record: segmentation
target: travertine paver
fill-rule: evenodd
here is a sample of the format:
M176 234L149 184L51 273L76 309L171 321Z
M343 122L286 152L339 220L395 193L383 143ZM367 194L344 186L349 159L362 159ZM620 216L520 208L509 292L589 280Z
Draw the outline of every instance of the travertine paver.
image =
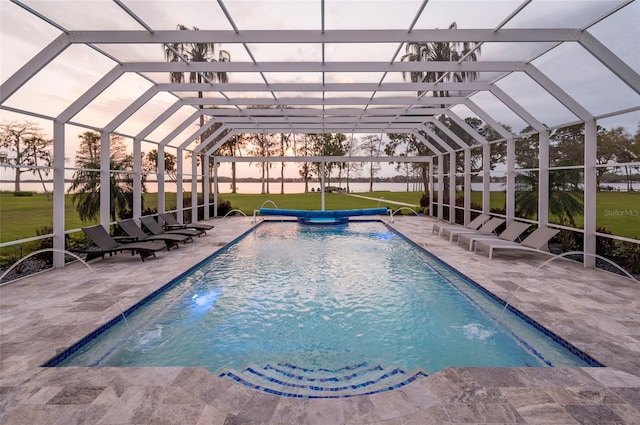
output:
M627 281L605 272L586 270L574 263L559 260L537 270L547 257L539 255L499 253L494 260L470 253L431 234L432 218L396 217L391 225L420 245L549 328L610 367L602 368L449 368L394 391L356 398L316 400L285 398L262 393L222 379L201 368L43 368L39 365L187 269L252 227L250 218L215 219L216 229L193 242L142 263L138 258L122 255L91 263L92 272L79 263L0 287L0 421L3 425L31 423L144 424L349 424L372 423L391 425L466 423L597 424L640 424L640 283Z

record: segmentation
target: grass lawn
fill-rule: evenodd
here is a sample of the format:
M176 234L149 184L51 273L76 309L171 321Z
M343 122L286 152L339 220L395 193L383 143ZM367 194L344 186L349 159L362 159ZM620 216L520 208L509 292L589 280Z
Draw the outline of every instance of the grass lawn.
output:
M32 237L36 236L36 229L47 226L51 227L53 223L53 201L46 198L45 194L37 193L32 196L26 197L16 197L10 192L0 192L0 241L4 242ZM65 229L74 229L96 223L83 223L79 218L70 196L66 196L65 203Z
M267 200L271 200L280 208L286 209L317 210L321 209L321 193L310 192L299 194L223 194L223 199L231 202L233 208L239 209L248 215L252 215L254 210L259 209ZM359 194L375 199L371 200L339 194L329 193L325 194L325 206L327 210L389 207L395 210L399 207L384 201L395 201L419 205L421 192L371 192ZM273 208L272 204L268 202L264 207Z
M30 197L16 197L6 192L0 194L0 242L6 242L36 236L36 229L45 226L51 226L53 218L52 200L46 200L45 194L36 194ZM605 228L616 235L634 238L640 237L640 192L598 192L597 197L597 226ZM254 194L225 194L222 198L231 202L233 208L239 209L251 216L254 209L259 209L266 200L272 200L279 208L302 209L321 209L321 194L313 192L304 194L270 194L266 195ZM340 194L325 194L325 209L350 209L384 207L398 208L397 205L387 204L387 200L419 205L421 192L373 192L358 194L374 198L374 201ZM65 203L65 228L69 230L92 224L81 222L69 195ZM504 208L504 192L494 192L491 197L492 207ZM155 207L157 203L157 193L144 194L146 207ZM175 208L176 193L166 193L165 209ZM480 192L472 192L473 202L480 203ZM273 207L269 202L265 207Z
M638 239L640 238L640 192L598 192L596 198L596 225L607 230L615 235ZM505 192L492 192L491 197L491 208L504 208L505 204ZM472 203L481 205L481 192L472 192ZM582 224L583 220L583 216L576 216L576 222ZM553 217L550 217L550 221L553 221Z

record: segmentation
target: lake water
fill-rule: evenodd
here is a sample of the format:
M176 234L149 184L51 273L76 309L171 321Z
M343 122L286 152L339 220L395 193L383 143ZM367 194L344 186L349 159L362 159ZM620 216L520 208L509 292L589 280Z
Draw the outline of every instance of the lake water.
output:
M373 187L373 191L380 191L403 192L407 191L407 184L394 182L374 182ZM258 194L262 193L262 186L260 182L240 182L236 184L238 194ZM284 194L304 193L305 186L303 182L285 182L284 187ZM41 182L23 182L21 185L21 190L42 193L44 192ZM349 188L351 192L369 192L369 182L354 182L349 184ZM626 183L603 183L602 187L611 187L613 191L626 191L627 187ZM220 182L218 186L220 194L231 193L231 183L227 182ZM281 193L281 183L277 182L270 182L268 193L275 194ZM0 190L5 191L12 191L14 187L13 183L4 179L0 185ZM490 191L505 191L507 187L502 183L494 183L490 184ZM409 191L423 191L423 186L419 183L409 183L408 188ZM157 192L157 184L154 182L146 182L147 192L153 193ZM165 182L165 190L168 192L176 192L176 185L170 182ZM317 182L309 183L309 190L317 190L322 186ZM472 183L472 191L482 191L482 183ZM53 187L52 182L45 182L48 191L52 191ZM191 187L190 183L186 183L183 187L186 192L190 191ZM331 186L340 186L338 183L332 182ZM66 183L67 191L71 183ZM341 187L346 188L346 184L342 183ZM638 190L638 184L633 189Z

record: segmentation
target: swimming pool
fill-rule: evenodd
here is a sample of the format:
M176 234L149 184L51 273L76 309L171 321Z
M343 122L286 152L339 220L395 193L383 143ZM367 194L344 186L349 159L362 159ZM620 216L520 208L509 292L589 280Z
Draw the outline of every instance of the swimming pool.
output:
M508 312L495 324L504 307L458 273L378 222L355 222L345 226L306 226L285 222L262 224L242 239L200 265L129 316L128 321L133 333L121 322L81 346L65 359L54 362L61 366L201 366L213 371L245 368L249 365L288 365L298 370L327 371L349 370L354 365L365 365L362 369L375 369L379 364L410 370L420 368L433 373L450 366L589 366L589 359L581 359L515 314Z

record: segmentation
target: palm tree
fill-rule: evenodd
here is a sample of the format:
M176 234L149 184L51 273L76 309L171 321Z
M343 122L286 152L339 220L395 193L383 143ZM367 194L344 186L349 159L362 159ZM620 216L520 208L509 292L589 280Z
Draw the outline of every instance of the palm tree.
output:
M74 173L72 184L68 191L72 196L72 200L82 221L89 221L97 219L100 213L100 134L89 131L78 136L81 140L76 156L75 166L80 169ZM110 215L111 221L115 221L129 210L133 207L133 180L131 172L133 168L133 156L125 152L125 145L120 137L112 137L111 142L110 165Z
M289 149L292 142L291 142L293 135L289 134L286 135L281 133L280 136L280 144L277 152L279 155L284 157ZM281 194L284 194L284 184L285 180L284 175L285 162L282 160L280 168L281 190Z
M567 223L575 227L575 218L583 214L583 193L575 189L575 187L572 183L574 170L555 170L549 173L549 204L548 202L549 213L557 217L559 222ZM521 216L533 219L537 216L538 202L538 198L539 176L537 172L526 171L519 173L516 177L516 204Z
M401 61L459 61L463 58L475 62L480 54L480 48L477 42L412 42L406 44L406 53L401 57ZM408 73L410 81L414 83L439 82L444 81L453 82L474 81L478 78L478 73L474 71L453 72L429 71L414 71ZM449 95L448 91L440 90L442 91L434 91L434 97L446 97ZM457 24L454 22L450 24L449 29L457 29ZM407 73L403 71L403 79L407 80ZM423 94L419 90L418 95Z
M170 62L178 62L184 59L190 62L229 62L231 58L229 52L225 50L216 48L216 43L172 43L164 46L165 59ZM221 83L228 83L228 75L224 72L214 72L210 71L202 72L197 72L193 71L189 73L189 83L200 83L204 80ZM171 83L181 83L186 82L185 73L179 72L170 72ZM185 26L180 24L176 26L178 30L190 30ZM193 27L194 32L200 29L196 27ZM199 97L202 97L202 92L199 92Z
M228 51L216 47L216 43L170 43L164 45L163 49L166 61L171 62L178 62L182 60L186 60L190 62L228 62L232 59ZM188 73L190 83L201 83L204 81L222 83L228 83L228 74L225 72L214 72L210 71L202 72L197 72L193 71ZM172 83L182 83L186 81L186 73L178 72L170 72L170 78ZM177 30L190 30L185 26L178 23ZM199 124L201 128L204 124L204 116L201 114ZM198 91L198 98L203 98L203 91ZM203 162L202 176L206 175ZM192 30L196 31L200 29L193 26ZM199 105L199 109L203 109L203 105ZM204 140L201 136L201 141Z

